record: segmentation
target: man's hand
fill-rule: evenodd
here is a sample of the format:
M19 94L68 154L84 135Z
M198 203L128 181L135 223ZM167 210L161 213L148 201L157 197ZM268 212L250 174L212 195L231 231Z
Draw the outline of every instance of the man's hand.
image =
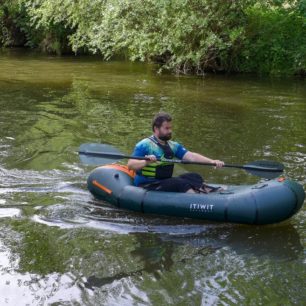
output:
M156 162L157 160L156 156L154 155L146 155L144 156L150 160L146 160L146 164L150 164Z
M211 161L215 164L216 168L220 168L224 166L224 162L219 160L213 160Z
M157 161L157 157L154 155L145 155L144 157L149 159L147 160L144 159L140 160L136 160L132 158L129 159L127 165L129 169L136 171L140 170L144 167L148 165Z

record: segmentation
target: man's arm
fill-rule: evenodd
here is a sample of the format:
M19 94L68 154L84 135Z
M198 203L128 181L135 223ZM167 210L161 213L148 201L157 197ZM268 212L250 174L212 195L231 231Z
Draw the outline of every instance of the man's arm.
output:
M137 171L143 168L143 167L147 165L147 161L145 160L139 160L129 159L127 164L128 168L132 170Z
M225 166L224 165L224 162L219 160L214 160L197 153L188 151L183 157L183 160L185 160L193 162L199 162L215 164L217 168Z
M149 159L151 160L143 160L129 159L127 164L128 168L132 170L137 171L141 169L151 163L156 161L156 156L152 155L148 155L148 151L146 146L137 144L134 149L132 156L147 157L151 158Z

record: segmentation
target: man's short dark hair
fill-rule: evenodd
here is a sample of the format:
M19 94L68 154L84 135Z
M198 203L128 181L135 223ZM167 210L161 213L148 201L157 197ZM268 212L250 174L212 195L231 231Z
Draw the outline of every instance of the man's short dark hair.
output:
M171 122L172 120L172 118L168 113L164 112L158 112L154 117L152 121L152 129L154 132L154 127L160 128L165 121L167 122Z

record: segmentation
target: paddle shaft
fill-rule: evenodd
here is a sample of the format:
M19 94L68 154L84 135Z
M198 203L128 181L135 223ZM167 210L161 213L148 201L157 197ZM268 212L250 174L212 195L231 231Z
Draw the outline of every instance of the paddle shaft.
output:
M79 151L79 154L89 155L95 157L103 157L117 159L125 159L146 160L150 160L150 158L148 157L144 157L134 156L122 154L116 154L104 152L95 152L89 151L85 150L87 151ZM263 171L278 172L281 170L269 167L265 167L244 165L224 164L224 166L222 167L235 168L250 170ZM198 165L213 166L217 166L214 163L196 162L184 160L172 159L158 158L155 160L159 161L172 163L187 164Z

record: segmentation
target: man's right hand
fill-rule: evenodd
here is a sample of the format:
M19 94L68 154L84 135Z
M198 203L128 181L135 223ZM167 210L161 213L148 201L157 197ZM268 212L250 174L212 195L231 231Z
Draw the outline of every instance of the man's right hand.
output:
M140 170L144 167L148 165L157 161L157 159L155 155L145 155L144 157L149 159L147 160L137 160L130 158L127 165L129 169L136 171Z
M157 159L155 155L145 155L146 158L148 158L148 160L146 160L146 164L148 164L153 163L157 161Z

